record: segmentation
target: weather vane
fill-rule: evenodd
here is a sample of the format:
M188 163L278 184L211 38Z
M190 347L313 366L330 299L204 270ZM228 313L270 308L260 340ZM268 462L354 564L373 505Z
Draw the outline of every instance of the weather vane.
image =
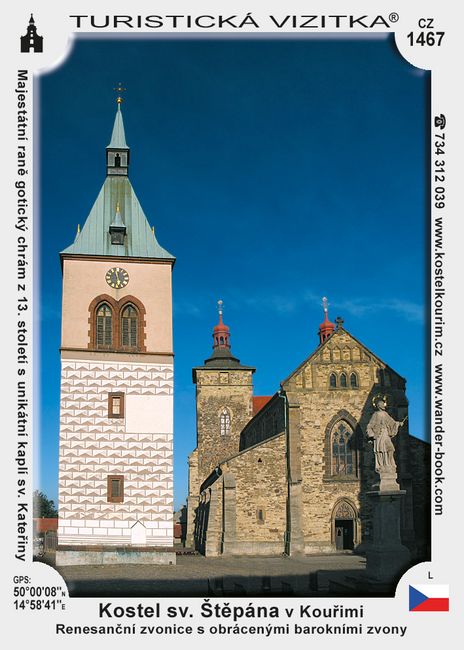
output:
M118 93L118 96L116 100L117 104L120 104L124 101L122 97L121 98L121 93L125 91L127 89L123 87L121 82L119 82L117 87L113 89L114 91Z
M218 307L218 311L220 315L222 315L223 307L223 302L222 300L218 300L217 303Z
M322 300L322 304L324 312L327 313L328 311L328 301L327 297L323 297Z

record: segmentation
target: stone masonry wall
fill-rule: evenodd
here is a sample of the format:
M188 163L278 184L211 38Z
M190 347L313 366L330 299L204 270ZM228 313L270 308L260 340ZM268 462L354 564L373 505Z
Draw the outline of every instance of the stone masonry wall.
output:
M292 395L300 404L300 421L302 484L302 524L306 552L331 551L333 547L332 517L335 506L343 499L353 506L358 516L357 544L367 540L371 515L369 502L363 494L372 487L374 480L374 460L372 448L365 435L367 424L374 410L371 398L379 392L390 395L390 404L400 404L407 409L402 379L363 348L346 331L342 330L333 334L320 350L296 371L283 386L288 395ZM332 475L330 431L339 419L346 422L353 428L358 465L357 475L336 476ZM329 379L331 372L337 375L337 387L331 389ZM348 387L340 387L340 376L343 371L347 375ZM352 372L356 373L357 387L350 387L350 376ZM397 413L390 412L398 420Z
M410 435L411 447L411 467L413 491L413 509L416 549L417 556L423 560L430 559L430 545L431 525L430 502L430 460L431 451L430 444L414 437Z
M284 552L286 523L287 479L285 434L283 433L260 444L250 448L231 459L220 468L225 473L229 473L234 477L236 486L236 524L235 545L236 551L242 554L273 552Z
M196 369L197 397L197 438L198 460L198 480L201 485L215 467L224 459L238 452L239 448L240 433L252 416L252 370L218 370ZM224 406L228 409L230 416L230 434L221 436L220 423L220 416Z

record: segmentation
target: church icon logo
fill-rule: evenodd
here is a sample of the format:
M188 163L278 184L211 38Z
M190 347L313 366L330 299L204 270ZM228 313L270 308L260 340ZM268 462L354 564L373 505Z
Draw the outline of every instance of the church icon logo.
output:
M31 51L31 50L36 53L43 53L43 37L37 34L37 29L32 13L31 15L27 29L27 33L23 36L20 37L20 49L21 53L27 53Z

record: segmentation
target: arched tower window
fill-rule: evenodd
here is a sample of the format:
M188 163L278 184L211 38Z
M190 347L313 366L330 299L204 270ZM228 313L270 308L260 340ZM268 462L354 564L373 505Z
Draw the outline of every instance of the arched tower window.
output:
M230 423L231 421L230 414L227 408L223 408L220 415L220 432L221 436L225 436L229 434L230 432Z
M335 373L331 373L329 379L329 384L330 388L336 388L337 386L337 379Z
M146 352L145 341L145 317L146 311L144 305L135 296L125 296L119 301L106 294L101 294L93 299L89 306L89 333L88 349L107 349L137 352Z
M340 378L340 385L342 388L346 388L347 386L347 377L345 373L341 373Z
M112 337L112 323L113 317L111 309L107 303L101 303L97 309L96 314L96 334L95 338L97 347L111 347L113 342Z
M358 379L356 373L352 372L350 376L350 386L353 388L357 388L358 386Z
M353 430L347 422L343 420L339 420L334 426L331 437L332 473L335 476L354 476L356 473L356 455L353 446Z
M121 318L121 345L124 347L136 347L138 343L138 312L132 304L128 304L122 311Z

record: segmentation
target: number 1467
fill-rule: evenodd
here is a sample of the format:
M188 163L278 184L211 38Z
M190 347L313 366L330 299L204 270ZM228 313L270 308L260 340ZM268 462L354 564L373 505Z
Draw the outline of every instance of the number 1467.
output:
M435 32L430 31L426 32L421 32L417 35L412 32L410 32L407 36L410 46L417 44L421 46L433 46L435 45L440 46L443 38L444 38L445 32Z

